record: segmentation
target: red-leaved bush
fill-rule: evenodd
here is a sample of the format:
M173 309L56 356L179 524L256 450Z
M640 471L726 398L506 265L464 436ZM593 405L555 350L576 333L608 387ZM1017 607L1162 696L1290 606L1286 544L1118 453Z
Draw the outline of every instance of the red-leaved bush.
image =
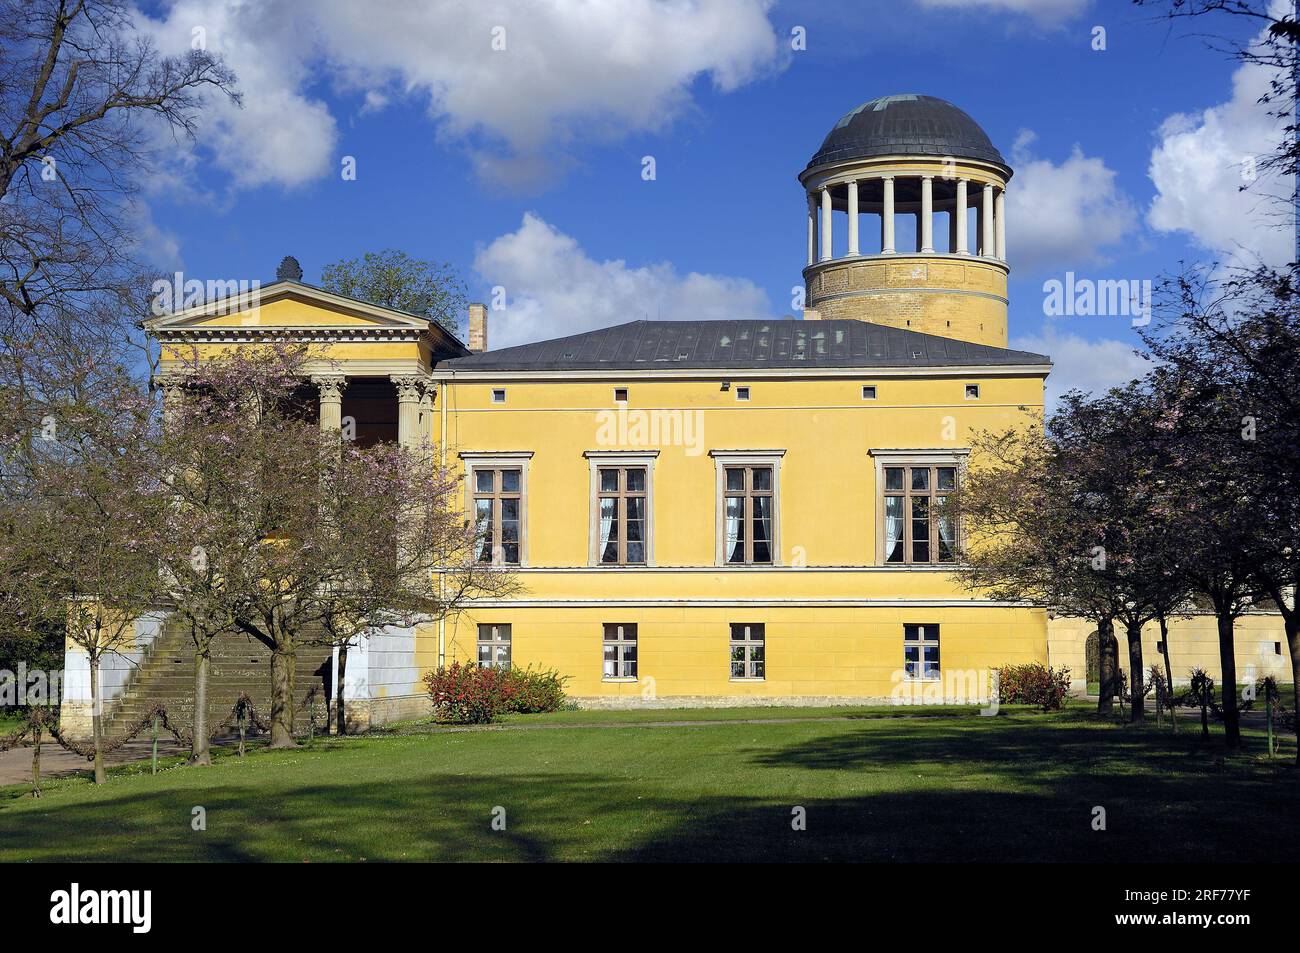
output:
M1060 710L1064 705L1070 688L1070 671L1068 667L1057 670L1035 662L1018 665L1007 665L998 669L999 701L1004 704L1030 704L1039 706L1044 710Z
M431 671L423 678L432 701L434 718L439 721L466 724L484 724L492 722L504 707L503 670L456 662L450 666Z
M566 678L551 670L489 668L457 661L450 666L429 672L423 680L430 695L435 719L444 722L464 724L490 724L501 713L535 713L556 711L563 705L565 698L563 687Z

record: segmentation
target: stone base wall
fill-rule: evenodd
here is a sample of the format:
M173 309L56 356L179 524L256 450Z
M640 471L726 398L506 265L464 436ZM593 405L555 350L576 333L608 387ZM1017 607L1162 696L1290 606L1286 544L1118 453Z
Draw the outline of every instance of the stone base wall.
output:
M644 709L649 710L691 708L695 709L755 707L850 707L896 705L902 707L918 703L890 697L808 696L711 696L685 695L650 698L629 695L625 696L580 697L569 699L584 710L623 710ZM969 705L974 703L967 698L937 701L927 700L926 704L952 704Z
M836 260L813 266L805 271L807 307L815 309L821 319L852 319L1003 348L1008 342L1007 270L1002 264L974 258L940 255L892 255Z
M345 702L348 733L365 731L371 728L394 722L414 720L431 716L431 708L429 695L412 695L386 696L381 698L349 700ZM332 711L331 726L336 721Z

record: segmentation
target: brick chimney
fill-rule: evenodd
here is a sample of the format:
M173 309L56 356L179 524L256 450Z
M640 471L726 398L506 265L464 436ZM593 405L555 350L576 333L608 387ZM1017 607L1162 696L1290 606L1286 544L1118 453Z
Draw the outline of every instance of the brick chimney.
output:
M468 309L468 337L467 346L471 352L478 353L487 350L487 309L485 304L479 303L470 303Z

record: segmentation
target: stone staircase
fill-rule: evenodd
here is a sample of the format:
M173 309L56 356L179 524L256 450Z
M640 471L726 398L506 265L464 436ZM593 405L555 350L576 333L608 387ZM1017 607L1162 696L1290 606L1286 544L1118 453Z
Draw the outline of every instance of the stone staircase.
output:
M165 704L173 724L187 728L193 725L194 701L194 649L187 625L177 620L166 621L150 651L112 707L105 723L105 736L113 740L132 728L156 701ZM210 725L215 726L226 718L241 692L246 692L263 718L269 712L271 652L262 643L240 634L217 637L212 647L208 689ZM295 730L307 731L307 696L316 687L316 721L318 728L325 722L330 686L331 648L315 646L298 647L295 684Z

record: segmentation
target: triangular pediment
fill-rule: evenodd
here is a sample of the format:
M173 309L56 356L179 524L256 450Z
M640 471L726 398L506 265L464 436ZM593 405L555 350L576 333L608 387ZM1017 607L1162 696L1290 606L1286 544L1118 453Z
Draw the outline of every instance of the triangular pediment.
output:
M216 285L216 294L204 294L211 289L177 289L173 295L180 300L181 308L146 321L149 331L170 336L228 328L245 328L322 331L328 329L356 331L423 332L431 327L429 319L293 281L279 281L269 285L229 289ZM182 292L188 292L197 303L189 303Z

